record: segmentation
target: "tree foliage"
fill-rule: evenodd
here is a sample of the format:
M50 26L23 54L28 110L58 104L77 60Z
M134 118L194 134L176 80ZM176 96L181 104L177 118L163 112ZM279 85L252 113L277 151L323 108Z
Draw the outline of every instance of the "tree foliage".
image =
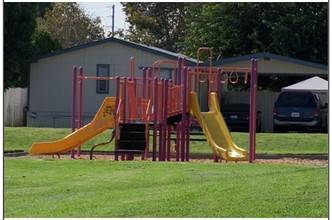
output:
M91 19L89 15L79 7L78 3L72 2L60 2L56 3L52 3L52 10L47 10L44 17L37 19L37 24L38 26L37 31L45 34L42 35L46 36L45 32L49 34L49 38L57 40L60 44L62 48L67 48L90 42L102 39L104 39L104 31L101 25L101 21L99 17L95 19Z
M185 7L188 3L180 2L169 3L165 2L128 2L122 3L127 19L130 24L129 33L125 38L131 41L151 45L175 52L177 43L182 41L185 34Z
M49 3L45 2L35 3L28 3L24 2L10 3L4 2L4 89L11 87L26 87L28 79L29 67L30 62L34 56L44 54L58 49L70 47L104 38L104 32L100 25L100 18L93 20L83 11L79 8L77 3L67 3L63 2L57 3Z
M31 58L36 52L34 47L31 42L31 37L34 31L36 23L35 20L37 16L42 16L46 7L48 7L50 3L10 3L6 2L4 5L4 16L3 14L4 22L4 88L5 90L10 87L27 86L27 75L29 71L29 62Z
M135 42L147 44L174 51L177 45L184 45L185 54L195 58L197 49L204 46L213 47L214 51L214 59L231 57L260 52L268 52L324 64L327 64L327 3L305 2L284 2L280 3L256 2L241 2L205 3L201 2L181 3L166 3L162 2L154 3L147 2L143 3L123 3L124 10L127 16L127 20L130 24L128 39Z
M215 58L219 57L224 58L260 52L269 52L320 63L327 63L327 3L301 3L289 2L287 3L205 3L200 5L192 4L188 7L188 24L187 31L188 35L185 39L186 52L190 55L195 54L198 46L209 46L214 48Z
M59 41L55 38L51 36L51 34L46 31L39 30L35 30L35 31L32 36L32 43L36 50L36 55L40 55L48 53L62 48Z

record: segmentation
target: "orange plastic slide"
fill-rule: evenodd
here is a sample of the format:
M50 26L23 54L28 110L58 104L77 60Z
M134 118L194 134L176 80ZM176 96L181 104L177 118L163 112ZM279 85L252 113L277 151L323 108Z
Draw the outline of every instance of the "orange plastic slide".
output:
M202 129L213 152L221 158L228 161L248 161L248 153L246 150L242 149L236 145L233 141L230 133L222 115L220 111L219 105L216 93L210 93L210 101L209 112L201 112L200 109L196 92L191 92L190 102L191 112L192 115L195 116Z
M50 142L34 143L28 152L32 155L45 154L55 154L65 152L77 147L95 136L112 127L114 127L115 123L116 101L115 97L106 97L103 102L95 116L93 120L88 124L76 131L70 134L64 138L58 141Z

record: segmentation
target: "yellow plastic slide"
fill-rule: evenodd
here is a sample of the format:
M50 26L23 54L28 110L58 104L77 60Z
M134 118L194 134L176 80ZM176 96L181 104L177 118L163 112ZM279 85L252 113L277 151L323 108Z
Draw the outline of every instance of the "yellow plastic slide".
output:
M217 100L217 96L215 92L210 93L210 101L209 112L201 112L200 109L196 92L191 92L190 102L191 114L196 117L197 120L201 127L214 154L218 155L221 158L228 161L248 161L248 152L245 150L238 147L233 141L227 126L222 115L220 111L219 104Z
M60 140L52 142L34 143L28 152L32 155L43 154L55 154L68 151L82 144L97 135L109 128L114 127L116 107L116 101L115 97L106 97L103 102L95 116L93 120L88 124L76 131L70 134L64 138Z

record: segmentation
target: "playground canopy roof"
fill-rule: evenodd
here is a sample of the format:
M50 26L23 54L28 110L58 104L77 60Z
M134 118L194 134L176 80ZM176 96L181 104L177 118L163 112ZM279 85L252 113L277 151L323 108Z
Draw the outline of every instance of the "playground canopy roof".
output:
M296 90L297 91L299 90L304 91L310 91L318 93L327 93L328 91L328 81L316 76L303 81L302 81L292 85L285 87L282 88L282 91L292 91Z

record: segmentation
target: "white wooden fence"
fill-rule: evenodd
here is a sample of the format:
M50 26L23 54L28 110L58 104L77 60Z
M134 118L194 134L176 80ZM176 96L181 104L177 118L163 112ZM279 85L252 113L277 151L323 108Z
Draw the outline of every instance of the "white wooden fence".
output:
M23 126L25 125L26 117L26 113L25 108L27 105L28 96L27 93L27 88L9 88L4 94L4 126Z

